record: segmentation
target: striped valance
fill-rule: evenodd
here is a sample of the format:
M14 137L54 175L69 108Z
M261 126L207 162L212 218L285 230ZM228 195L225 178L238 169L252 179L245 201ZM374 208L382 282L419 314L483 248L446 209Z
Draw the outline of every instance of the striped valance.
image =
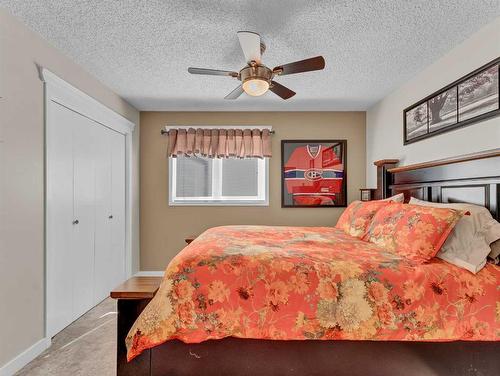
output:
M272 157L271 142L271 133L269 129L224 129L191 128L187 129L168 129L168 157L176 157L180 155L197 155L212 158L247 158L251 157L255 158Z

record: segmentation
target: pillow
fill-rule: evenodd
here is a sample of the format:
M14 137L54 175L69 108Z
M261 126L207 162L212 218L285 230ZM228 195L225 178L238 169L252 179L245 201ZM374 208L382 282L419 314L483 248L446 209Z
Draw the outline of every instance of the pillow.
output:
M363 240L369 241L383 247L388 250L399 254L411 260L421 263L427 262L436 255L453 228L462 216L464 212L446 208L438 208L398 203L390 203L377 211Z
M389 204L390 202L379 200L374 201L354 201L344 210L335 227L354 237L361 238L365 235L374 215L380 208Z
M500 263L500 225L496 220L485 236L486 243L490 243L490 247L491 251L487 256L494 260L498 266Z
M484 207L476 205L461 203L437 203L418 200L412 197L409 203L428 207L447 208L465 211L471 214L462 217L455 227L450 235L437 255L437 257L442 259L459 267L466 269L475 274L484 267L488 254L493 252L489 245L500 238L500 223L495 221L488 209Z
M404 201L404 193L401 193L394 195L388 198L380 200L378 201L390 201L399 203L403 203Z
M488 255L488 256L494 264L499 265L500 265L500 240L497 240L490 245L491 251Z

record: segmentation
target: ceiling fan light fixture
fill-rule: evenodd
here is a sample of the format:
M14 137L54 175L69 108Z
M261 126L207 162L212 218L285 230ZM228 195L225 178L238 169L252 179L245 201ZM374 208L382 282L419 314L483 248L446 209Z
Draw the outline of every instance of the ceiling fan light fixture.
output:
M250 78L243 82L242 86L244 91L249 95L252 96L260 96L264 94L268 91L269 87L270 86L268 81L262 79L256 78Z
M223 98L229 100L234 100L244 93L254 97L261 96L269 90L281 98L285 100L292 98L296 93L288 88L275 81L274 78L279 76L321 70L325 68L325 59L321 56L315 57L277 66L272 70L262 63L262 55L266 48L259 34L251 31L238 31L237 35L247 64L238 72L222 70L188 67L188 72L192 74L233 77L241 82L239 85Z

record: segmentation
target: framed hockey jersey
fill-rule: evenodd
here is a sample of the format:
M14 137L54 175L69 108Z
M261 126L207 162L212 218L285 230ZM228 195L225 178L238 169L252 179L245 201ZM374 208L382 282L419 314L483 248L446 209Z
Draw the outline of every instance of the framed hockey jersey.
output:
M282 207L345 207L347 202L346 191L346 150L347 144L346 140L282 140L281 144L282 158Z

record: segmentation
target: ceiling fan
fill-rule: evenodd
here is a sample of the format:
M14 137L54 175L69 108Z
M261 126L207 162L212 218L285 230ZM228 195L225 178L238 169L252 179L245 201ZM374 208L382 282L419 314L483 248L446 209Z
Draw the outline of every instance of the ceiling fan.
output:
M189 67L188 72L192 74L223 76L227 76L236 78L242 82L239 86L227 95L225 99L235 100L244 92L251 96L260 96L264 94L269 90L285 100L293 97L296 93L273 80L277 76L299 73L318 70L322 70L325 66L325 61L323 57L319 56L278 66L272 69L262 64L261 56L264 52L266 48L265 44L261 41L260 35L254 32L246 31L238 31L237 35L247 63L239 72Z

